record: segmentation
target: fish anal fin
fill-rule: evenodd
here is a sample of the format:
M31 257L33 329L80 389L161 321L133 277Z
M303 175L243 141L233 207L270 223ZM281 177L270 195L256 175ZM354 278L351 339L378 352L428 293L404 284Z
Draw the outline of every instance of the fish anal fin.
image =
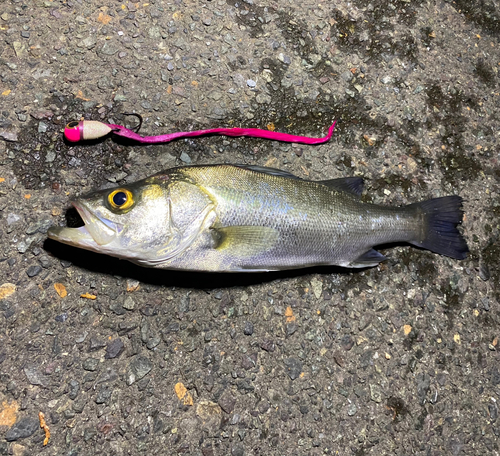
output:
M348 267L356 268L373 267L377 265L381 262L386 260L387 258L379 252L373 249L371 249L366 252L350 263L349 263Z
M332 179L328 180L317 181L317 183L324 185L330 188L350 194L355 196L360 197L363 191L364 187L364 182L362 178L358 177L349 177L345 178Z
M213 229L216 242L216 250L223 252L234 257L250 257L266 251L272 248L278 239L280 233L275 229L270 227L254 226L231 226Z

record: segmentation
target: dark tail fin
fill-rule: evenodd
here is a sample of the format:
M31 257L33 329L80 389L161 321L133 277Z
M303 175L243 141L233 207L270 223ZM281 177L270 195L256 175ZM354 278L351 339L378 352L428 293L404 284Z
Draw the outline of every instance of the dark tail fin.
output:
M410 205L419 209L424 213L424 218L426 225L425 231L421 240L410 242L414 245L457 259L465 259L469 250L465 240L457 229L457 225L461 223L463 215L462 206L462 198L458 196L447 196L433 199Z

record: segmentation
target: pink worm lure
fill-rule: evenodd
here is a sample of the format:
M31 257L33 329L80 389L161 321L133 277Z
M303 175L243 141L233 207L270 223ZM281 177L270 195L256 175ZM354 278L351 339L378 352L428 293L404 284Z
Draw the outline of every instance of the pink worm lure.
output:
M241 136L262 138L294 143L311 144L318 144L326 142L332 137L336 122L331 125L326 136L319 138L315 138L304 136L300 136L254 128L218 128L201 130L186 132L178 132L155 136L142 136L135 132L122 126L113 124L108 124L97 121L90 121L84 120L79 122L75 121L71 122L65 127L64 134L67 140L71 142L78 142L84 140L91 140L103 137L110 133L142 143L152 144L155 143L165 143L179 138L194 137L211 134L216 134L237 137ZM142 118L137 114L131 114L138 117L141 122L137 128L138 131L142 123Z

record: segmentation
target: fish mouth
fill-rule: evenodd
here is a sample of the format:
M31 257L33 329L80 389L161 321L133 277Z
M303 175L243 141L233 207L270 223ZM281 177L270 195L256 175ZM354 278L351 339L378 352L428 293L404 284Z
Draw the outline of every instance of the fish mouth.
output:
M48 237L59 242L78 247L98 251L104 246L112 242L119 234L124 229L122 225L98 215L94 212L84 203L80 201L70 202L77 211L85 225L77 228L55 226L50 228L47 233Z

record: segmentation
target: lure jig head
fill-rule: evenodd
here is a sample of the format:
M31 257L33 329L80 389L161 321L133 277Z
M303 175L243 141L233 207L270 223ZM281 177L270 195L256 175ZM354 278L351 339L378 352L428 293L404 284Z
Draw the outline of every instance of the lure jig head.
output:
M243 136L248 137L255 137L281 141L283 142L309 144L318 144L327 142L332 137L336 122L331 125L326 136L319 138L315 138L254 128L220 128L201 130L186 132L178 132L155 136L142 136L137 133L142 125L142 116L135 113L125 113L125 115L134 116L139 119L139 125L133 129L129 129L119 125L111 124L107 124L97 121L75 121L68 123L64 131L65 138L71 142L76 142L101 138L111 133L115 135L143 143L151 144L168 142L179 138L194 137L211 134L216 134L237 137Z
M97 139L107 135L112 131L112 128L107 124L97 121L90 121L84 120L82 121L73 121L67 124L64 131L64 134L67 140L71 142L78 142L84 140L88 140Z

